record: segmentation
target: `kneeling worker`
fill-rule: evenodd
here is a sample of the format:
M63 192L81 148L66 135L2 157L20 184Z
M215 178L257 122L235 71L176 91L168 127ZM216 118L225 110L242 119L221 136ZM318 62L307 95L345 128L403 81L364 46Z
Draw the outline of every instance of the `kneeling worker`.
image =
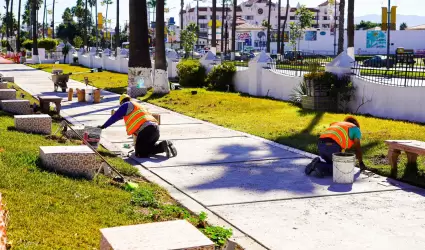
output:
M153 155L165 152L168 158L177 156L177 151L172 142L166 140L159 143L157 142L160 136L158 122L141 104L131 101L131 97L126 94L120 95L120 108L99 128L104 129L110 126L119 120L124 119L128 136L129 135L133 135L137 136L135 148L135 156L141 158L146 158Z
M344 152L354 146L358 162L361 170L365 170L366 168L363 162L360 140L361 140L361 135L360 126L357 120L351 116L347 116L343 122L338 122L332 123L328 129L320 136L318 143L319 157L313 159L311 163L306 166L305 171L307 175L313 174L318 177L331 176L333 172L333 166L332 155L335 153ZM321 162L321 158L326 162Z

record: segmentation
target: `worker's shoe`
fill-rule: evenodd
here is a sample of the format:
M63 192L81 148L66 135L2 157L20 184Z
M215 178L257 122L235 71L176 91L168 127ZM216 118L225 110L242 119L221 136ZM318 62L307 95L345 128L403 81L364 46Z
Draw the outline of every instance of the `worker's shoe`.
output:
M165 140L161 142L161 147L162 145L163 150L166 154L166 157L169 158L170 158L171 154L170 149L168 145L168 141Z
M305 168L305 173L306 175L310 175L315 169L315 165L319 162L320 162L320 158L318 157L317 157L313 159L311 163L308 164Z
M176 157L177 155L177 150L171 141L167 141L170 152L172 156L172 157Z

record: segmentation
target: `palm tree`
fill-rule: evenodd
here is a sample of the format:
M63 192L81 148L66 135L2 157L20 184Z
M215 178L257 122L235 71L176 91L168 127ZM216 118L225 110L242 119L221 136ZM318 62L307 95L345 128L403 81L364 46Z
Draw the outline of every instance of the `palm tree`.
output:
M354 22L354 0L348 0L347 21L347 41L348 45L347 46L348 48L353 47L354 47L354 29L355 31Z
M137 83L137 79L142 78L144 81L146 87L152 87L151 74L151 62L149 50L149 44L148 37L149 35L147 19L147 9L146 0L129 0L129 16L130 20L129 25L130 32L129 37L129 63L128 78L129 94L132 95L131 90Z
M44 6L43 17L42 32L42 36L44 40L45 37L45 26L46 12L47 8L46 4L46 0L44 0Z
M88 47L88 17L87 19L88 15L88 0L85 0L84 17L84 45L85 45L87 49Z
M268 13L267 30L267 49L266 47L267 53L270 53L270 37L271 33L270 35L271 22L270 24L271 20L271 9L272 1L270 0L269 1L268 5L269 5Z
M183 19L183 14L184 4L184 0L181 0L180 5L181 9L180 10L180 30L183 30L183 24L184 26ZM183 49L183 46L181 40L180 43L180 49Z
M18 42L16 44L17 52L21 51L20 50L20 33L21 27L20 29L21 25L21 0L19 0L18 7L18 24L17 37L16 41Z
M278 0L278 20L277 37L277 54L280 54L280 50L281 36L280 30L281 24L280 26L281 20L280 21L281 17L281 0Z
M31 10L32 29L33 33L33 54L32 59L33 57L33 63L36 64L40 63L38 51L38 46L37 39L38 41L37 28L37 20L36 15L38 8L37 4L38 5L36 0L31 0L32 5Z
M55 36L55 21L54 17L55 13L55 4L56 0L53 0L52 13L52 37L54 40Z
M281 52L282 56L284 54L285 38L285 31L287 23L288 16L290 4L289 6L289 0L287 0L286 9L285 19L284 22L282 30L283 41L281 45Z
M227 0L222 0L222 15L221 22L222 20L221 31L221 39L220 44L221 42L221 48L220 48L222 59L224 55L223 51L224 49L224 27L225 11L225 1Z
M101 4L102 6L106 4L106 14L105 19L107 22L108 18L108 15L109 5L114 3L113 2L112 0L102 0Z
M340 14L339 16L338 33L339 37L338 38L338 54L342 53L344 50L344 28L345 4L345 0L340 0L339 10ZM335 31L336 33L336 28Z
M10 23L9 24L10 31L9 32L10 36L13 36L13 29L14 31L13 24L13 0L11 0L10 8L9 19ZM13 47L12 50L13 52Z
M217 24L216 19L217 4L217 0L212 0L212 35L211 44L212 42L212 50L215 54L216 52L216 34Z
M6 19L5 17L6 21L6 36L8 39L9 35L9 10L10 0L6 0ZM7 43L7 51L10 51L10 46L8 42Z
M164 0L157 0L156 4L156 25L155 23L156 31L155 54L155 70L154 81L153 85L154 91L152 92L159 94L169 94L170 90L168 79L167 65L165 53L165 34L164 29L165 31L164 14L164 4L165 6Z
M231 50L231 58L233 61L235 57L236 45L235 39L236 41L236 16L237 0L233 0L233 9L232 26L232 33Z
M119 0L116 0L116 21L115 34L115 38L116 48L120 47L120 38L119 21L119 16L120 18L119 11L120 11L119 4ZM118 49L117 48L115 52L116 58L118 55Z

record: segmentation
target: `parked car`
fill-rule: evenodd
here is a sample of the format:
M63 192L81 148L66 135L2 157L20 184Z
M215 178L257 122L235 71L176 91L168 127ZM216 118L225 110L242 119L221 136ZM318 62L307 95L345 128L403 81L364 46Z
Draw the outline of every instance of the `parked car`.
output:
M302 60L303 58L303 56L302 51L285 51L284 55L284 59L291 60L291 61L294 60Z
M389 61L389 67L394 67L395 63L394 59L392 58L387 59L387 56L378 55L363 61L363 66L366 67L386 67L387 65L387 61Z

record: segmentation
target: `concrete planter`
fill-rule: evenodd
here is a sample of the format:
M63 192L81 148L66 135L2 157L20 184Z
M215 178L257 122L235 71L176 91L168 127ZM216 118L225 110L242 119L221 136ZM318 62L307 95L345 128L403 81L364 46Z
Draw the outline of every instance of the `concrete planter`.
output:
M302 96L302 106L304 109L320 111L327 112L337 112L338 110L338 105L337 101L333 98L328 96Z
M29 100L2 100L0 103L1 109L6 112L19 115L27 115L32 114L33 110L32 111L31 106Z
M15 128L19 131L21 131L29 133L46 134L47 135L51 134L52 128L52 118L48 115L15 115L14 118Z

